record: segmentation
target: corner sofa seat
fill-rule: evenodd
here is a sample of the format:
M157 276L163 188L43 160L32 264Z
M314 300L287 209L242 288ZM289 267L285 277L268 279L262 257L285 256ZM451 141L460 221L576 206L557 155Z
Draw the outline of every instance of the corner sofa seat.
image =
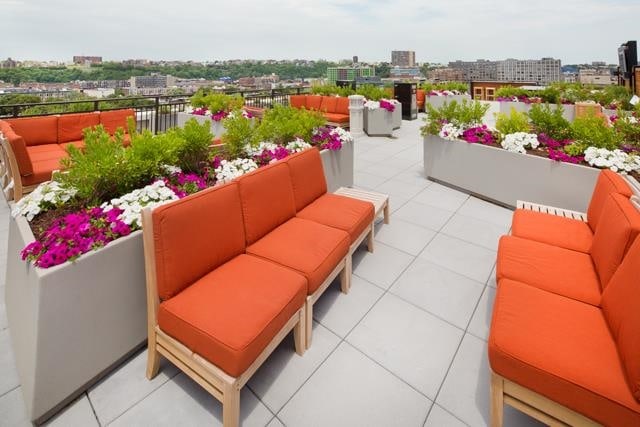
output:
M291 95L289 101L289 105L294 108L304 108L308 110L318 111L322 113L327 120L327 121L338 124L348 124L350 119L349 110L349 99L346 97L326 96L314 95Z

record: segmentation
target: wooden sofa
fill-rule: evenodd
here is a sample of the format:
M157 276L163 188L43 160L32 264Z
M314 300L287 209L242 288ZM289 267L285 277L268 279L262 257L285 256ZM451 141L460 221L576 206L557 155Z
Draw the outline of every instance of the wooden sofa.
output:
M29 192L39 184L51 179L52 171L60 169L60 160L67 156L66 146L73 145L79 148L84 148L83 129L102 124L106 131L113 135L118 127L127 130L127 118L135 117L133 109L108 111L32 117L0 120L0 132L4 135L3 142L4 155L9 163L8 167L13 183L13 199L17 201L25 194ZM125 144L130 143L130 136L125 134Z
M425 110L426 91L423 89L417 89L416 94L417 110L420 112L424 112Z
M344 127L348 127L350 118L349 111L349 98L345 97L310 95L290 95L289 106L296 108L304 108L308 110L313 110L321 112L330 124L338 125Z
M239 398L241 388L287 334L293 329L297 354L302 355L311 342L312 306L336 277L340 276L341 290L347 294L350 285L351 255L357 245L373 235L373 205L369 202L327 193L319 151L313 148L243 176L236 181L212 188L155 209L143 211L143 230L147 280L149 349L147 371L148 378L154 377L158 371L160 354L167 358L223 403L223 425L234 426L239 423Z
M550 425L600 425L621 426L640 425L640 287L637 282L640 275L640 203L630 198L631 190L623 178L611 171L602 171L599 177L584 221L546 213L516 210L513 220L512 235L502 237L499 244L497 266L497 288L488 347L491 367L492 426L502 426L503 404L508 404Z

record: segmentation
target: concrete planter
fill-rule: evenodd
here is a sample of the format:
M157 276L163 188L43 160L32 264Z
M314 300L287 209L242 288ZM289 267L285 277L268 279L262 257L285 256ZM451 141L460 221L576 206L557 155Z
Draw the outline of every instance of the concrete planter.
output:
M392 114L393 130L398 129L401 127L402 121L402 109L401 104L397 104L395 109Z
M435 108L440 108L446 102L450 102L455 99L457 102L461 102L463 100L471 101L471 96L467 94L465 95L456 95L434 96L425 96L425 104L429 104Z
M382 108L370 109L365 107L364 112L364 131L370 136L391 136L394 128L394 115L395 111L392 113ZM399 110L401 115L401 107L395 110Z
M341 187L352 187L354 180L354 143L347 143L338 151L323 150L320 152L323 163L323 167L327 183L328 191L332 192Z
M500 109L501 113L509 114L513 107L516 111L528 113L530 110L532 104L528 104L523 102L499 101ZM569 104L562 104L563 112L563 116L568 122L573 122L575 118L575 105ZM556 109L558 105L556 104L549 104L552 110Z
M177 127L184 127L184 125L189 119L195 118L199 123L210 122L211 124L211 132L215 138L220 138L225 131L222 121L215 121L209 116L203 116L191 114L183 112L179 112L177 115Z
M426 136L424 140L424 159L425 175L429 178L458 188L464 191L514 208L518 199L577 211L586 212L599 171L590 167L559 162L536 156L513 153L503 149L460 141L448 141L435 136Z

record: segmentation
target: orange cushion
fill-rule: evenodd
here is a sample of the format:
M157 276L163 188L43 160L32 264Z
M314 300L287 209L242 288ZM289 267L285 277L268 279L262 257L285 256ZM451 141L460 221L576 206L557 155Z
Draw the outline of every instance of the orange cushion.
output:
M52 176L52 172L55 170L61 170L60 159L53 158L53 159L42 160L33 162L33 173L27 176L22 177L22 184L25 186L29 186L39 184L51 180Z
M640 288L638 281L640 277L640 238L636 238L633 244L602 295L602 307L611 332L617 343L618 350L625 369L626 376L632 392L636 400L640 402Z
M331 122L338 123L349 123L350 119L349 115L345 115L337 113L323 113L324 116L326 120Z
M513 216L511 234L514 236L528 239L586 253L589 252L592 244L593 234L587 222L554 215L523 209L516 209Z
M61 115L58 120L58 143L64 143L66 142L82 140L84 136L82 131L87 128L92 128L100 123L100 114L91 112L91 113Z
M640 425L640 404L634 400L625 379L623 369L614 343L601 310L596 307L550 293L515 281L501 280L496 294L489 343L489 359L493 371L504 377L605 425L616 426Z
M421 102L423 106L425 101L426 95L426 91L422 89L417 89L416 92L416 99L419 105Z
M331 272L347 254L350 244L350 237L346 232L311 221L298 218L292 218L247 248L247 253L264 258L293 269L304 275L308 282L308 294L312 294L324 282Z
M127 131L127 120L129 116L135 118L135 113L133 109L125 109L121 110L105 111L100 112L100 125L101 123L109 134L114 134L118 128L123 128L126 133Z
M57 143L58 123L58 116L42 116L40 117L35 117L12 119L8 119L6 120L11 126L16 134L23 137L26 144L28 146L44 144L52 144Z
M286 164L278 162L259 169L243 176L237 181L239 185L247 244L253 243L289 219L295 216L295 208L293 192L289 170Z
M618 174L608 169L604 169L599 174L587 212L587 218L592 231L595 231L607 198L610 193L618 193L628 197L632 196L632 192L626 181Z
M30 159L34 163L42 161L51 160L58 160L63 158L67 156L67 154L63 147L57 144L47 144L45 145L31 146L26 148Z
M28 175L34 172L26 148L26 144L23 137L17 135L7 122L0 120L0 131L8 141L10 145L14 155L20 175Z
M323 96L322 99L320 107L320 111L331 113L335 113L336 109L337 97L333 96Z
M523 282L541 289L594 305L599 305L601 296L601 290L597 275L590 256L587 254L533 241L512 236L502 236L499 243L496 274L498 280L506 278Z
M160 329L178 340L189 348L232 376L237 377L249 367L294 314L303 306L306 298L306 281L304 277L291 270L252 256L242 254L220 266L174 297L162 303L159 308L158 319ZM207 236L211 241L219 241L215 237Z
M307 95L290 95L289 105L294 108L301 108L306 107L306 101Z
M306 108L312 110L320 110L323 96L313 95L308 95L306 99Z
M347 97L337 97L336 100L336 104L335 113L349 116L350 112L349 111L349 98Z
M244 252L244 234L240 201L237 183L231 183L226 185L210 188L172 203L161 206L153 211L153 230L155 249L157 284L159 297L163 300L169 299L220 265Z
M627 197L612 192L606 201L598 222L591 250L591 255L603 288L606 286L621 262L627 251L640 231L640 214Z
M316 146L287 157L285 161L289 168L291 179L295 203L295 210L299 211L327 192L327 186L325 178L323 166L319 151Z
M372 203L349 197L328 193L318 198L301 211L297 213L297 217L313 221L348 232L352 243L372 224L374 217L374 208Z
M84 150L85 146L86 146L84 140L80 139L82 140L71 141L59 144L65 151L67 151L67 147L72 145L74 146L80 150Z

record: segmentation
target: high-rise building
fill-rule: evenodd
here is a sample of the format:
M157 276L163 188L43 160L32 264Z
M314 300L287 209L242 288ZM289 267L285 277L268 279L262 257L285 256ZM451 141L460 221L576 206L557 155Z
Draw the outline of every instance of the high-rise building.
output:
M497 67L497 79L500 81L525 82L535 82L539 84L546 84L557 81L562 81L561 61L553 58L543 58L539 60L524 60L508 59L503 61L499 61Z
M363 66L347 67L341 66L343 67L327 67L327 80L332 83L334 83L337 81L354 81L360 77L371 77L375 76L375 69L372 67Z
M449 62L448 67L450 68L462 70L464 74L464 80L468 81L497 80L497 67L498 61L492 61L480 59L476 61L461 61Z
M392 51L391 58L392 66L405 67L415 67L415 51Z
M176 85L176 78L170 75L164 75L153 73L145 76L134 76L130 78L130 94L149 95L158 95L165 94L168 90L170 88Z

